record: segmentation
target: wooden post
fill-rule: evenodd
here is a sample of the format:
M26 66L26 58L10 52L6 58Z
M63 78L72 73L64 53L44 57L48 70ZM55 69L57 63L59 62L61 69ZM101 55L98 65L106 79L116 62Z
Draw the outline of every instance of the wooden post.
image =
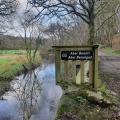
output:
M93 61L89 61L89 81L92 86L93 83Z
M81 63L78 64L77 62L76 67L76 84L79 85L81 84Z
M65 81L69 81L67 80L68 78L68 61L64 61L64 68L65 72L64 73Z
M73 66L72 64L73 70L73 78L72 78L74 83L76 83L76 61L72 61Z
M83 83L85 82L84 77L85 68L83 67L85 66L84 63L86 59L90 60L89 67L90 68L89 71L89 76L90 84L92 84L92 87L97 91L98 88L100 84L99 82L98 75L98 45L93 45L95 46L53 46L55 49L55 57L56 61L55 59L56 80L57 82L61 80L62 79L61 74L61 60L63 60L64 64L64 71L63 70L62 72L64 72L64 79L67 81L68 81L69 68L68 67L68 60L73 60L73 65L75 61L75 63L78 61L78 65L80 64L80 70L79 70L77 75L78 75L77 78L75 74L76 74L76 64L73 69L74 71L73 76L76 77L76 82L79 84ZM80 52L83 51L90 51L92 52L93 50L93 59L91 58L90 59L86 57L84 60L84 56L85 58L84 52L83 55L84 55L83 58L81 57L82 55L80 57L79 50ZM71 51L78 51L78 53L74 55L75 54L68 53ZM61 51L66 52L64 53L68 56L64 56L64 54L61 58ZM91 53L87 55L89 56L88 57L90 56L91 57ZM78 60L82 60L81 61L80 63ZM79 69L79 67L77 68ZM75 56L76 55L78 56Z
M64 61L62 59L60 63L61 63L61 68L60 72L63 78L64 72Z
M84 61L81 61L80 63L81 65L81 69L80 67L81 71L81 75L80 77L81 79L81 83L84 83L84 71L85 73L84 69L85 71L84 66Z
M93 80L94 84L93 82L93 87L95 90L96 92L97 90L99 85L98 76L98 45L94 45L93 48L94 55L93 66Z
M56 78L56 82L60 81L60 60L61 62L60 57L60 51L61 50L57 49L55 51L55 72Z

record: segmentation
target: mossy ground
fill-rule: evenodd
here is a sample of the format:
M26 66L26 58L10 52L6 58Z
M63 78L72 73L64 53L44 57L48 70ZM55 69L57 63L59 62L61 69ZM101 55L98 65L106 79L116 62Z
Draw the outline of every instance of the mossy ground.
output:
M87 98L86 92L84 91L88 90L92 90L92 88L90 86L86 85L77 86L73 85L72 87L71 85L67 83L59 82L59 83L65 91L65 93L62 98L61 101L60 106L56 120L115 120L113 119L112 119L117 110L117 106L113 105L112 106L100 105L94 102L90 102ZM106 93L106 89L103 85L103 87L101 87L101 92L106 96L104 93ZM68 89L67 88L69 85L71 89L73 88L73 90ZM113 98L114 100L114 97Z
M113 50L112 48L108 47L109 48L105 48L103 49L106 54L110 56L120 56L120 50Z

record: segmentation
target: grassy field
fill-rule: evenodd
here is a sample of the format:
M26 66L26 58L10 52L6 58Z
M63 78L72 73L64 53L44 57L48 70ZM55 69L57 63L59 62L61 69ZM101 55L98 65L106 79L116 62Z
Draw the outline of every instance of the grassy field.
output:
M120 50L112 50L114 49L107 47L109 48L104 48L104 52L108 55L113 56L120 56Z
M21 50L0 50L0 90L1 88L0 92L3 91L5 90L3 89L8 89L9 85L9 83L16 75L21 74L24 69L23 64L29 69L31 69L29 64L27 60L26 53L25 51ZM40 57L38 58L37 58L34 64L37 66L38 65L42 62L41 61ZM3 93L0 93L1 94Z
M9 54L13 55L14 54L18 55L22 54L26 54L26 51L24 50L0 50L0 55L3 54Z

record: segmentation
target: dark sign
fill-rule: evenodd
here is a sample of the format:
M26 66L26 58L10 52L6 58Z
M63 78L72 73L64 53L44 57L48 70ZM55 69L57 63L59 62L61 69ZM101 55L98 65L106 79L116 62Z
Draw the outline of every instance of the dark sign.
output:
M92 60L93 58L93 51L62 51L61 54L61 59L64 60Z

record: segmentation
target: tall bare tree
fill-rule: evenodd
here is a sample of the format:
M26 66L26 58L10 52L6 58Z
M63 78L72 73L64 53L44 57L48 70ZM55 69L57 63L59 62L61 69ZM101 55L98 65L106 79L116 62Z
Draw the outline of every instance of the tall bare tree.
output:
M101 11L96 19L96 23L95 21L96 27L96 39L100 39L98 40L100 44L101 42L103 45L112 46L112 39L115 34L117 34L119 29L117 21L118 21L118 16L119 10L117 14L114 13L116 13L116 9L118 5L119 4L117 0L113 1L110 1L104 9L101 8ZM109 0L104 0L104 2L106 2ZM107 19L108 18L110 19Z
M9 16L16 12L17 8L19 4L20 3L16 0L0 0L0 25L1 29L0 30L0 34L2 34L6 32L6 28L8 23L8 17L11 17Z
M76 45L80 44L81 45L86 43L87 36L88 32L87 27L84 22L77 19L75 21L75 19L73 20L73 18L69 18L72 19L70 22L70 20L66 18L66 20L64 17L65 22L62 22L62 23L59 21L51 23L48 27L47 29L46 27L45 33L49 36L50 42L51 40L52 45Z
M0 3L0 16L6 16L11 14L15 12L18 4L17 0L1 0Z
M42 15L59 16L57 17L64 16L70 14L76 15L76 16L81 18L85 23L87 23L89 30L89 35L88 44L92 45L93 44L95 43L95 20L96 18L101 12L111 1L111 0L80 0L51 0L53 1L49 0L29 0L27 1L33 5L33 7L40 8L39 10L40 10L37 16L35 17L40 17ZM114 1L118 1L118 2L120 1L116 0Z

